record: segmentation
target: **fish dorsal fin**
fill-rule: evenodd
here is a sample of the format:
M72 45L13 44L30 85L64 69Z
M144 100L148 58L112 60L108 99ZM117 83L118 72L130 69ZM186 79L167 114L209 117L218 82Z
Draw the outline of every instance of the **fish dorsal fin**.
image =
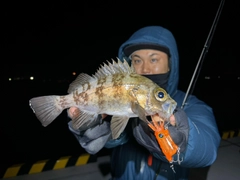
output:
M118 60L116 63L116 61L112 59L112 63L111 64L108 60L107 63L109 64L103 63L97 71L93 76L97 78L100 78L115 74L121 73L128 74L132 73L133 70L129 65L125 59L124 58L123 62L118 58L116 59Z
M110 127L112 132L112 137L113 139L117 139L124 130L128 122L129 118L130 117L124 116L112 116L111 123Z
M75 80L70 84L67 92L70 93L72 92L76 89L81 85L86 84L84 83L89 83L91 81L95 80L94 78L89 75L85 73L80 73L82 74L79 74Z

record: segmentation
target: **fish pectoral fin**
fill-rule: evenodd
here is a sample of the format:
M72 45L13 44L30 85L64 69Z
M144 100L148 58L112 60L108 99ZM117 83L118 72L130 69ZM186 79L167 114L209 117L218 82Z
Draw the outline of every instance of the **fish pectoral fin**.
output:
M130 117L124 116L113 116L111 120L111 123L110 127L112 132L112 137L113 139L117 139L124 130L128 122L129 118Z
M141 107L137 102L133 102L131 105L131 108L133 112L134 113L142 120L147 123L149 123L149 122L146 116L144 108Z
M72 118L72 125L74 129L78 129L85 130L93 126L93 124L96 124L98 120L97 115L98 117L98 114L94 114L87 112L79 110L81 109L76 109L74 113L74 116Z

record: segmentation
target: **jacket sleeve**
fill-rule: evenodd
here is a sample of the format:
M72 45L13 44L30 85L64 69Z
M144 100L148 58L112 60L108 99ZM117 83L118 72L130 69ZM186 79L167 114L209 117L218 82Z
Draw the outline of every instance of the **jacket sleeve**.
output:
M188 116L189 126L189 132L188 143L184 155L182 165L188 167L203 167L211 165L216 159L219 145L221 140L214 114L211 107L196 98L192 97L191 101L185 105L184 110Z

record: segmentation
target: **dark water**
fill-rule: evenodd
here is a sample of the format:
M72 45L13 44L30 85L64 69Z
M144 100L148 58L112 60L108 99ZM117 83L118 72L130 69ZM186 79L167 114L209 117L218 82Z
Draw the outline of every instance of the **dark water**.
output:
M78 143L75 138L68 129L67 124L68 120L66 110L54 121L48 127L43 127L36 118L29 106L28 102L30 98L37 96L44 95L57 94L62 95L66 94L69 83L68 81L62 82L44 82L16 81L14 82L4 82L4 92L2 95L2 114L0 130L1 156L1 167L9 166L13 164L51 158L58 158L62 156L81 154L85 152ZM230 130L240 128L240 122L238 114L239 110L240 94L239 81L228 82L220 81L214 80L216 81L199 81L194 92L199 98L203 100L213 108L219 129L220 133L224 130ZM108 150L104 149L99 153L103 153ZM181 88L185 90L186 86Z

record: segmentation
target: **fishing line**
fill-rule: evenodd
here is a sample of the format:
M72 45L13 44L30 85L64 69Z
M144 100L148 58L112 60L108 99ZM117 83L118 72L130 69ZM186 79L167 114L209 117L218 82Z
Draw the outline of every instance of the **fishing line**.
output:
M220 4L214 20L207 38L202 51L201 53L198 61L193 74L190 82L185 96L181 107L182 108L184 107L186 100L188 97L190 89L191 89L191 93L190 94L192 93L195 87L196 82L200 73L201 68L206 54L208 51L210 45L216 28L220 15L222 11L222 10L225 0L222 0ZM195 75L197 75L196 77L195 79ZM191 88L192 86L192 90Z

